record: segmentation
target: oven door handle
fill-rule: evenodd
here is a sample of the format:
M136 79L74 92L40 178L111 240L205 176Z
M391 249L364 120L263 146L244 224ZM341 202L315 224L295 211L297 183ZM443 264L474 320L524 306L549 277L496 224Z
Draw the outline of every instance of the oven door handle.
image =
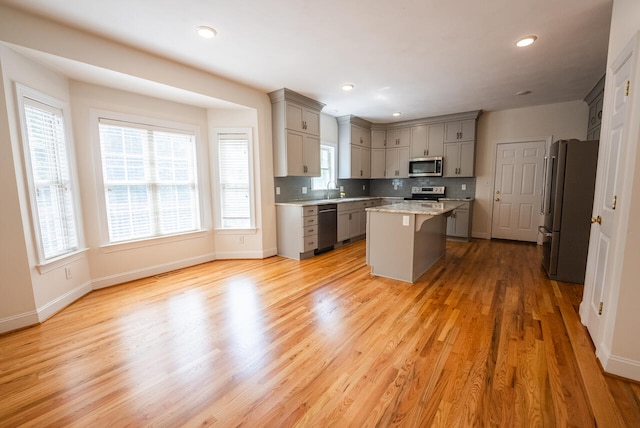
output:
M552 232L548 232L547 229L543 226L539 226L538 228L538 232L542 234L545 237L551 237L553 236Z

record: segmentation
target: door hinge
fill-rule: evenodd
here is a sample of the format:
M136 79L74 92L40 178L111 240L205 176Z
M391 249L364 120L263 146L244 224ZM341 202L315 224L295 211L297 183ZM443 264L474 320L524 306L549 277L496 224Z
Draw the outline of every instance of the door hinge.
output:
M602 315L603 309L603 302L600 302L599 305L598 315Z
M616 209L617 201L617 195L614 195L613 197L612 206L612 210L615 210Z
M629 96L630 88L630 82L628 79L626 83L625 96Z

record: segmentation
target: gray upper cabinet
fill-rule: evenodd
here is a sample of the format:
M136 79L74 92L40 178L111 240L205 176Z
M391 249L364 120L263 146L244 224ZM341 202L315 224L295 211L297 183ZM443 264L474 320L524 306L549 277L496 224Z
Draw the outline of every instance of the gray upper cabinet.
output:
M475 140L476 119L469 119L469 120L465 120L449 122L445 123L445 143L449 142L468 141Z
M583 100L589 105L589 114L587 126L587 140L600 140L600 129L602 117L603 100L605 77L603 76L600 80Z
M434 124L430 125L419 125L411 127L411 145L410 158L416 158L436 156L443 156L444 146L443 148L444 138L444 124Z
M352 115L338 117L338 176L341 179L358 178L371 178L371 123L365 120Z
M269 93L269 94L272 105L272 122L274 157L274 175L278 177L291 176L320 176L320 112L325 105L285 88Z

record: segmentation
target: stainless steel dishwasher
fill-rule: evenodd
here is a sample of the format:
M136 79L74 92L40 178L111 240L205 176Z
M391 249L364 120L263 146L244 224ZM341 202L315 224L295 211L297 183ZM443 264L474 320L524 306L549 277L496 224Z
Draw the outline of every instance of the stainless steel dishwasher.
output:
M337 243L337 204L323 204L318 206L318 248L313 252L316 254L333 249L335 244Z

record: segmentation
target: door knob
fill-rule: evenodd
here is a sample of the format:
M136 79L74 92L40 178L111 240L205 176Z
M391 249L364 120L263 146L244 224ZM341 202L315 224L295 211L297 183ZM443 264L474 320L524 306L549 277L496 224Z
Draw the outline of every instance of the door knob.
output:
M500 201L500 198L496 198L495 201L498 202Z
M597 216L597 217L594 218L594 217L591 218L591 222L592 224L595 223L601 224L602 220L601 216Z
M496 194L500 194L500 191L498 190L497 189Z

